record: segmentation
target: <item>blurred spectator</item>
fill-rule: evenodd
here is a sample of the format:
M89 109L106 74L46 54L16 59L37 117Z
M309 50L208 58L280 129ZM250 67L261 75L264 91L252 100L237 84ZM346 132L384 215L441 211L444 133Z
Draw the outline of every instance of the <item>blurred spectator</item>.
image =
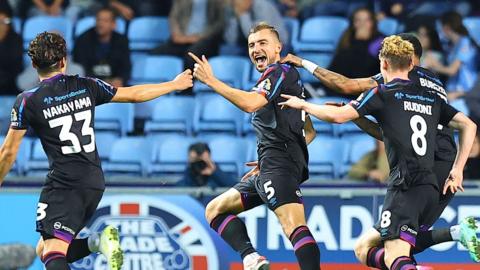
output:
M479 127L480 125L480 79L477 79L477 81L471 91L467 92L465 95L464 99L469 111L469 117L473 119L472 120L476 122Z
M298 3L300 1L294 0L279 0L277 3L278 8L280 13L285 17L290 17L295 18L299 17L300 9Z
M10 15L11 16L13 14L13 10L11 5L8 0L0 0L0 11L2 11Z
M377 19L380 20L386 16L395 18L401 21L410 20L415 17L421 19L422 16L431 17L436 17L440 16L444 13L453 10L465 16L470 13L472 6L470 1L464 0L447 1L443 0L427 0L429 1L421 0L383 0L379 1L377 0L378 6L380 10L377 15Z
M383 37L379 32L377 28L377 23L374 14L370 9L364 8L360 8L353 13L350 19L350 24L341 37L329 69L333 71L344 75L351 78L368 77L372 74L378 73L379 69L379 63L378 54Z
M16 78L23 68L23 42L21 36L13 30L11 17L7 10L0 10L0 95L16 95L19 93L15 83Z
M231 0L227 10L227 23L224 35L224 39L227 44L238 48L237 54L243 54L247 52L247 39L251 28L256 24L260 22L266 22L275 27L279 33L281 40L284 44L287 44L289 39L287 30L284 24L283 19L277 7L268 1L262 0Z
M173 0L142 0L138 5L138 16L163 16L165 17L169 15L173 2Z
M461 92L468 92L473 86L477 78L477 74L478 46L469 35L468 31L463 24L460 14L453 12L446 12L441 18L442 29L450 44L447 54L446 65L434 59L430 59L425 65L438 73L446 75L449 77L446 87L447 91L463 93Z
M28 17L41 15L56 16L62 15L64 8L68 7L69 1L67 0L20 0L19 7L20 17L24 18Z
M87 75L103 79L116 87L120 87L125 85L130 77L131 67L129 44L126 36L115 32L116 25L115 12L109 8L101 8L96 15L96 26L87 31L78 37L75 43L73 51L73 60L83 66Z
M386 155L384 143L377 140L376 143L376 149L366 154L355 164L351 168L348 174L348 178L353 179L368 180L383 183L385 182L389 174L389 169L388 160Z
M97 1L93 0L70 0L70 4L69 5L66 9L65 11L65 15L69 18L71 22L75 22L80 18L93 15L98 9L102 7L101 3Z
M170 40L166 43L152 50L151 54L174 55L183 57L185 68L193 68L194 62L186 53L191 52L199 56L204 55L207 57L218 54L218 49L223 29L224 21L224 9L223 0L175 0L173 4L169 17L171 36Z
M137 10L137 5L138 5L140 1L132 0L107 0L107 1L111 8L117 12L122 17L127 20L131 20L132 19L136 16Z
M480 180L480 136L479 132L480 130L477 130L477 132L471 151L464 170L464 178L467 179L473 179Z
M422 46L423 50L422 57L420 62L421 66L425 66L425 62L428 63L434 61L443 62L443 53L441 43L437 32L433 24L424 23L424 24L419 25L416 31L419 40Z
M183 177L178 184L181 186L199 186L220 187L230 187L237 183L237 177L233 174L223 172L212 160L210 154L210 150L207 144L203 143L195 143L190 146L188 152L188 157L189 159L187 167Z
M314 1L306 1L309 2L313 2L313 5L311 5L302 9L301 16L304 19L315 16L338 16L347 17L354 13L353 12L359 8L364 7L368 7L371 1L367 0L316 0Z

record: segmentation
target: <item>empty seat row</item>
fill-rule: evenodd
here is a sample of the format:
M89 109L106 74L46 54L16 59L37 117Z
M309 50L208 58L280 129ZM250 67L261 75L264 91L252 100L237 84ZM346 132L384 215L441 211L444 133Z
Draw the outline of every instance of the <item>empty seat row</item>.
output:
M234 173L240 176L249 170L243 163L257 159L256 148L256 141L254 137L220 136L216 135L201 137L196 137L173 135L169 135L142 137L120 137L113 133L106 133L98 132L95 138L96 144L105 173L109 176L124 175L144 177L166 176L177 177L185 171L188 160L188 147L193 143L201 141L209 144L212 158L223 171ZM310 161L309 166L312 178L332 179L344 176L352 164L359 160L361 156L375 147L374 140L366 135L357 135L343 139L324 136L319 136L308 146L310 154ZM37 176L44 176L48 171L48 161L39 139L24 138L15 164L11 172L18 175ZM0 142L4 141L4 137L0 137Z

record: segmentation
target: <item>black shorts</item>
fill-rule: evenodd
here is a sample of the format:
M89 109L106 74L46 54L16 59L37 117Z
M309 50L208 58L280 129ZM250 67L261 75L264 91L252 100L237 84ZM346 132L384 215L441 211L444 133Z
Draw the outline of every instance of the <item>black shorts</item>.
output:
M103 190L91 189L62 189L58 188L44 187L40 196L37 211L36 231L40 232L44 240L53 238L57 238L66 242L70 243L90 219L93 215L103 195Z
M405 190L397 188L392 188L387 191L384 202L382 212L378 221L375 225L375 229L380 232L382 241L397 239L402 239L415 247L416 237L421 225L425 224L431 210L438 206L439 196L438 190L433 185L420 185L416 186L412 186Z
M260 165L260 174L252 177L235 185L233 188L241 193L242 203L245 211L262 204L267 204L272 211L285 204L292 203L303 203L302 195L299 187L301 182L304 171L302 166L294 162L293 159L287 156L281 157L270 157L262 159Z

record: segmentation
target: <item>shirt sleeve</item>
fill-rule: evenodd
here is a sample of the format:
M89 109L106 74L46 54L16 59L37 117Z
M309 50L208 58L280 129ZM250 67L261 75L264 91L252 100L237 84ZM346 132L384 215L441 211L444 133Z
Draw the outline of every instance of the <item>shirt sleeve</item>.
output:
M372 79L379 85L384 83L383 75L380 73L379 73L375 75L370 78Z
M95 106L110 102L115 95L117 90L117 88L116 88L102 80L95 78L88 78L88 80L89 86L95 99Z
M439 123L444 126L448 126L448 125L451 120L459 111L457 110L442 99L439 99L440 103L441 101L441 105L440 114L441 112Z
M286 74L283 70L280 65L274 65L265 70L261 77L253 88L252 90L264 96L269 102L279 96L281 92L280 90L282 82L285 80Z
M382 108L384 103L379 93L379 87L376 87L360 95L357 99L358 100L352 100L349 104L358 112L360 116L369 115L371 115Z
M12 129L19 130L24 130L28 128L28 125L26 117L25 118L26 106L27 100L23 93L18 95L15 102L11 112L11 118L10 122L11 122L10 126Z

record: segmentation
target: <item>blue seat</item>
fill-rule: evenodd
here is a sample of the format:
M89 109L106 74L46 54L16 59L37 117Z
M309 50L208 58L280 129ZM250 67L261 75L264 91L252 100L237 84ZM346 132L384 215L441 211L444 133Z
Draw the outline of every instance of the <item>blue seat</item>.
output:
M459 111L463 113L468 116L469 114L469 109L464 99L462 97L461 99L457 99L450 102L450 105Z
M242 124L244 117L244 113L228 101L219 95L212 94L210 95L202 95L197 97L196 100L194 115L194 121L193 125L195 133L210 132L217 132L230 133L238 135L241 135L242 128Z
M12 173L16 175L22 175L25 171L25 169L26 163L30 156L31 155L32 141L29 137L24 137L20 145L19 149L17 153L16 159L9 173L9 174ZM0 145L2 145L5 138L5 136L0 136Z
M103 169L107 175L125 175L146 176L152 153L152 147L144 137L123 137L113 142L108 161L103 163Z
M348 148L348 153L343 160L343 164L341 170L341 175L342 177L346 175L350 169L351 166L356 163L366 154L371 151L375 150L375 139L368 135L352 135L350 136L343 137L343 140L350 145L349 150Z
M71 49L73 44L72 43L72 29L70 21L64 17L42 16L36 16L30 18L25 21L23 32L24 50L28 49L30 41L34 39L37 35L45 31L50 31L57 32L63 36L67 43L67 48Z
M76 38L88 30L96 25L96 20L95 16L88 16L80 19L76 22L74 32L74 38ZM125 34L126 30L126 24L125 20L117 16L116 21L116 32L117 32L121 34Z
M329 66L332 59L332 54L326 53L301 53L297 56L299 56L304 59L306 59L313 62L319 66L325 68ZM299 68L298 70L300 74L303 83L313 83L318 82L320 81L304 68Z
M213 72L218 79L236 88L242 88L242 81L244 78L244 74L249 71L250 67L248 59L244 57L234 56L216 56L209 59L209 63L211 64ZM203 83L197 82L193 88L195 92L213 91Z
M99 156L102 161L108 160L108 159L110 155L113 144L119 137L118 134L110 132L97 132L96 131L95 136L96 145Z
M145 133L149 134L159 132L179 132L187 135L191 135L193 130L193 119L195 102L193 97L173 96L167 96L165 97L161 97L155 100L155 107L152 116L152 120L146 122L145 127Z
M15 96L0 96L0 105L1 103L0 110L0 135L2 134L6 134L9 128L10 124L10 113L11 115L12 108L15 102L16 98Z
M13 17L12 20L12 24L13 28L16 33L21 34L22 32L22 21L21 19L17 17Z
M478 17L468 17L463 19L463 23L468 30L473 39L478 43L476 44L480 44L480 17L476 16Z
M254 135L255 133L255 131L252 124L252 120L253 114L245 113L242 125L242 131L244 135L248 135L250 134Z
M220 166L221 170L225 172L234 173L239 176L244 172L244 164L247 160L248 148L248 143L242 138L237 137L233 136L221 136L212 139L209 143L209 146L211 150L211 154L213 161Z
M261 77L261 73L257 71L256 67L253 65L252 64L250 69L249 67L247 70L248 71L244 73L243 85L242 89L244 90L248 90L252 89L260 78Z
M136 84L157 83L169 81L174 79L177 75L183 71L183 61L181 58L173 56L142 56L133 58L133 67L131 83Z
M388 36L398 33L399 24L397 20L393 18L385 18L379 21L378 21L377 25L379 32L380 32L385 35Z
M149 176L181 176L185 171L188 160L188 149L190 145L199 140L191 137L179 136L170 136L166 137L161 137L153 141L154 148L154 152L148 172Z
M309 169L311 177L320 177L324 179L328 179L339 178L341 169L343 159L348 148L348 146L346 142L340 139L334 138L327 136L318 136L308 145L309 153Z
M290 39L286 45L290 45L293 44L293 41L298 39L298 37L300 29L300 24L298 20L298 19L288 17L284 17L283 20L287 30L289 34Z
M348 20L342 17L328 16L319 16L305 20L301 27L298 40L294 40L293 47L296 53L304 51L323 52L333 52L335 49L338 41L343 32L348 28Z
M128 36L130 43L130 49L135 50L149 50L154 48L159 44L168 40L170 36L170 32L168 18L164 17L152 17L148 16L146 17L142 17L134 18L130 23L128 32Z
M133 131L134 111L134 105L130 103L109 103L96 107L95 114L95 129L98 131L112 131L124 136L129 132Z
M49 169L49 162L46 154L39 139L35 139L32 143L32 148L30 156L25 164L25 171L27 176L44 176L48 173Z

